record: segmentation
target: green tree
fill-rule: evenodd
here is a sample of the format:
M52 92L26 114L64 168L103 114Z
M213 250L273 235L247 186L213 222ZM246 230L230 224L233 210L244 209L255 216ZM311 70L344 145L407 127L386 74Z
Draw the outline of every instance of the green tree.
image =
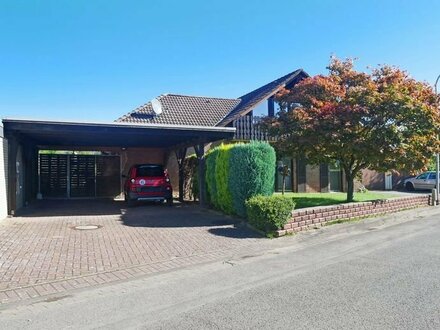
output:
M275 118L266 118L262 125L272 135L277 137L276 148L283 153L305 156L311 164L330 163L339 162L344 171L347 184L347 202L353 201L354 178L365 168L381 171L394 170L403 170L411 172L425 168L434 153L439 150L439 142L437 136L439 129L439 98L428 84L414 80L406 72L392 66L379 66L368 73L355 71L352 60L342 60L333 57L328 68L330 74L306 78L290 90L283 89L276 97L281 109Z

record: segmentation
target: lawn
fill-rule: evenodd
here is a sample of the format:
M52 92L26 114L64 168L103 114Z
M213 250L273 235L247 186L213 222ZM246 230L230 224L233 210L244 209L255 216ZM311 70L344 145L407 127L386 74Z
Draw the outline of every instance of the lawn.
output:
M285 196L293 197L296 204L294 209L337 204L346 202L346 193L336 193L338 192L330 193L296 193L286 192ZM354 193L354 202L361 202L381 199L385 199L399 196L399 195L390 193L370 192L364 193ZM282 193L275 193L280 195Z

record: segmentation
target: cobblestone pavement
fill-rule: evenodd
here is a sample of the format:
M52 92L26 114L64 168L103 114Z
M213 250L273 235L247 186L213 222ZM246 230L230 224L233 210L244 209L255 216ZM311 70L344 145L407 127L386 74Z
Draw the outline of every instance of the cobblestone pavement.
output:
M162 205L140 205L126 209L124 202L79 200L74 201L40 201L26 210L21 216L6 219L0 222L0 304L8 303L55 294L66 294L69 290L104 284L218 259L234 250L255 244L260 239L258 235L243 227L233 225L231 219L211 211L204 210L195 205L178 204L173 207ZM98 229L79 230L75 226L97 225Z

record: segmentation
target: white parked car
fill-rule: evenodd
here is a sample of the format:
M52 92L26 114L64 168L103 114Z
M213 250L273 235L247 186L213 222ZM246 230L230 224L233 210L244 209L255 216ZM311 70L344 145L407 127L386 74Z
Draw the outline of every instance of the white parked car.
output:
M406 190L410 191L419 190L429 190L435 188L436 182L436 172L430 171L429 172L425 172L417 176L412 178L406 179L404 183Z

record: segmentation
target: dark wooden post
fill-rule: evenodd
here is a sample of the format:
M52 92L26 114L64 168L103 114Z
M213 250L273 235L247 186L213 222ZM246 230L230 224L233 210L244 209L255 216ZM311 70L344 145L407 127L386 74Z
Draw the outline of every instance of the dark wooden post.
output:
M7 136L8 142L8 193L7 191L8 199L8 215L15 215L16 209L16 200L17 178L17 169L16 165L18 148L18 139L14 136Z
M269 98L268 99L268 117L274 117L275 115L275 107L274 98L273 96Z
M29 204L33 200L35 199L37 193L38 175L38 150L35 145L35 144L30 141L24 141L22 145L23 147L23 153L24 161L23 165L24 177L24 187L25 205Z
M186 156L187 150L187 148L182 148L175 151L175 152L178 164L179 182L179 201L182 202L184 201L184 179L185 181L184 172L184 161Z
M320 164L320 186L321 192L329 192L329 168L328 164Z
M204 147L205 147L204 143L200 143L200 144L194 146L195 151L198 159L198 164L199 186L199 201L201 206L204 207L206 202L205 179L205 166Z

